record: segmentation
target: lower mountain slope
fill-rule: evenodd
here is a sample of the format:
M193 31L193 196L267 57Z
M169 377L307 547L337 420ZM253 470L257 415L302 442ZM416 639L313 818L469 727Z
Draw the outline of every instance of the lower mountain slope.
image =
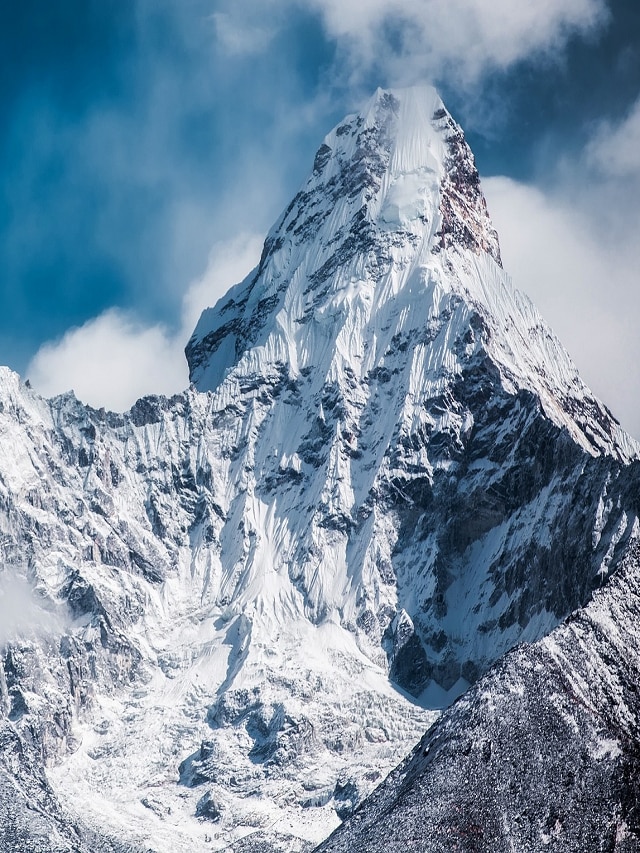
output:
M237 481L247 477L247 459L237 452L229 479L220 485L220 468L243 426L238 409L222 413L212 408L211 395L189 392L169 400L149 397L124 416L86 408L70 395L45 402L6 369L0 383L0 438L7 449L0 465L1 539L0 606L20 608L13 633L3 642L0 663L1 742L0 849L9 851L176 850L211 849L210 838L220 847L247 837L246 845L271 839L276 849L305 849L325 835L410 747L433 716L390 685L386 669L360 651L355 633L331 611L315 623L305 615L299 592L264 559L269 582L262 590L241 584L235 599L224 593L224 582L238 584L236 561L259 543L254 530L240 533L248 501ZM267 517L261 538L274 534ZM220 538L228 543L221 559ZM249 501L249 513L262 510Z

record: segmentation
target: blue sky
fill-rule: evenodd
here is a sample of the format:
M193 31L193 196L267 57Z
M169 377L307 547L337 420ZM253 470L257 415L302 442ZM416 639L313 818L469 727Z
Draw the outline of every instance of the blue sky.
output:
M200 311L251 267L264 234L304 179L322 136L347 112L355 110L376 86L434 82L472 144L501 237L505 265L518 285L529 292L575 358L585 378L634 434L640 437L640 344L633 323L640 308L638 229L640 216L640 8L635 0L544 0L531 5L505 0L115 0L26 0L0 7L0 148L2 189L0 207L0 362L17 369L47 395L71 388L90 404L124 408L141 393L178 391L187 381L182 349Z

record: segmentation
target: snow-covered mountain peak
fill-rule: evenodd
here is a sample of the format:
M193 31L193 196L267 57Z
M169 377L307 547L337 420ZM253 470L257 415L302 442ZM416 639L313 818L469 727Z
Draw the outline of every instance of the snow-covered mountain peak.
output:
M378 89L369 102L368 107L364 110L365 126L374 126L379 120L380 114L388 113L394 116L392 154L389 166L389 174L394 177L402 174L408 174L422 169L431 168L441 176L445 165L446 148L442 134L435 123L446 111L443 103L435 88L427 86L418 86L404 89Z
M572 360L526 296L515 290L501 266L498 238L488 214L473 156L461 131L432 87L378 90L361 113L349 116L328 135L318 150L310 176L268 234L259 266L202 316L186 349L191 380L198 389L216 392L214 406L223 408L247 386L254 389L256 377L271 376L270 382L296 381L313 367L314 382L338 381L344 390L345 375L351 374L366 383L369 374L382 368L399 335L418 340L436 326L448 330L430 350L432 372L441 362L441 375L460 373L460 349L454 351L456 334L462 349L486 351L510 390L526 389L537 395L547 416L567 429L586 450L597 454L615 446L630 459L638 450L584 385ZM475 324L462 344L471 315L478 315ZM582 424L585 402L591 414Z
M324 180L325 186L341 169L362 177L361 198L367 204L369 215L383 227L394 229L426 230L425 237L444 247L457 241L489 251L499 263L498 239L488 216L483 198L479 190L479 179L472 153L466 143L461 129L449 114L435 89L429 85L401 89L378 89L360 114L349 116L326 137L317 155L312 179Z
M57 793L108 836L133 840L119 849L206 850L215 824L216 850L243 839L241 849L303 850L351 810L432 717L514 643L539 637L590 596L638 536L637 448L585 386L562 346L501 268L497 238L487 214L471 152L433 89L378 91L363 111L339 124L318 149L310 176L267 236L259 267L202 316L187 349L194 388L172 398L147 397L122 416L85 407L71 395L42 401L13 374L0 374L0 439L9 452L0 455L0 558L6 566L27 565L32 585L68 609L73 622L56 647L13 648L0 667L0 707L8 715L0 737L62 764L51 774ZM23 784L28 805L45 784L32 774ZM26 850L110 849L97 843ZM20 820L28 827L34 810L25 806Z
M426 230L427 239L437 234L443 247L449 235L447 218L463 214L467 220L478 218L495 245L492 249L498 257L497 239L478 191L479 181L472 154L466 143L461 129L450 116L435 89L427 85L403 89L378 89L360 113L348 116L325 139L316 154L313 171L304 189L323 188L332 196L336 185L348 189L339 199L348 206L365 204L369 218L390 229ZM480 202L480 209L470 216L470 209L441 211L443 196L455 194L473 203ZM290 210L274 229L277 234L290 220Z
M323 187L331 191L336 184L347 187L348 193L339 199L347 206L366 204L370 219L382 218L396 225L407 225L420 217L424 223L429 207L437 209L440 183L446 170L446 139L438 123L447 114L437 92L429 87L401 90L378 90L360 113L348 116L327 135L317 152L312 173L305 188ZM399 210L400 218L394 219L389 217L393 207L402 206L402 196L415 212ZM423 211L418 209L419 202L423 202Z
M230 575L224 588L227 596L245 602L247 589L261 601L277 587L280 604L313 621L335 616L341 625L367 623L359 638L374 656L384 633L435 622L448 638L433 654L448 672L433 679L444 690L494 657L498 647L507 648L525 624L534 636L554 620L557 602L506 617L507 595L489 629L481 599L494 600L493 579L475 577L473 591L465 587L480 565L472 549L444 559L452 544L438 538L402 556L395 522L383 533L380 503L414 505L413 489L420 482L418 504L449 478L474 494L482 479L502 478L512 455L502 456L511 441L520 442L529 428L558 430L574 451L627 461L637 457L637 448L585 386L570 358L526 296L515 290L500 263L498 241L486 210L473 157L459 129L432 88L378 91L361 113L347 117L325 138L316 155L311 175L268 234L259 267L202 316L187 349L192 379L197 389L212 392L211 408L218 418L241 417L243 426L233 445L243 462L238 476L251 501L261 501L251 520L269 547L245 546L254 553L245 575ZM444 617L433 583L434 567L451 559L459 568L441 569L446 598L462 594L451 579L458 574L471 606L463 624ZM424 588L417 599L414 587L407 601L386 586L384 565L412 575L423 565ZM505 541L499 536L483 545L482 571L505 560ZM291 516L306 518L303 539L291 533ZM264 569L287 565L288 574L267 581ZM481 539L506 509L481 523Z
M471 252L486 255L500 265L498 239L487 212L473 156L458 125L452 119L433 88L421 87L399 90L378 90L361 113L349 116L328 135L316 153L311 174L267 236L259 267L212 309L205 311L186 349L192 382L201 390L214 390L240 356L261 343L265 328L286 324L298 339L303 336L301 326L332 313L331 305L367 302L377 281L375 297L365 309L369 317L394 300L410 281L415 294L416 275L427 283L438 280L450 290L452 279L437 261L438 256ZM287 351L273 354L295 374L302 366L288 334ZM387 276L394 266L400 275ZM379 285L384 274L388 286Z

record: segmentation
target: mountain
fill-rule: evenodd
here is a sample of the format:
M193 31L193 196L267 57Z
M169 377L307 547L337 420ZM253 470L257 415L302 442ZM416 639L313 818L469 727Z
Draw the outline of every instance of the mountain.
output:
M0 372L0 545L4 570L0 611L21 613L3 641L0 674L0 844L7 850L80 851L307 850L327 836L391 770L447 705L518 643L545 637L630 557L638 538L638 447L582 382L572 361L527 298L510 285L465 136L432 88L377 92L361 113L345 118L319 146L310 176L268 235L259 266L202 316L186 349L192 386L173 398L148 397L122 415L84 407L71 394L44 401L7 369ZM441 718L445 721L480 694L478 686Z

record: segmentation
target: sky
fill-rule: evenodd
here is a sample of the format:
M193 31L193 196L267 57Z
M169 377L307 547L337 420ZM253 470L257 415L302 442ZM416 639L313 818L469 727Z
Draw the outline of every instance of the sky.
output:
M48 396L72 389L87 404L122 410L146 393L174 393L189 383L183 350L199 315L256 264L266 232L306 178L321 139L345 114L357 110L377 87L433 82L463 128L476 156L490 210L500 235L504 265L516 285L529 294L574 358L584 378L632 434L640 438L640 281L640 4L635 0L360 0L109 0L27 0L0 6L0 358Z

